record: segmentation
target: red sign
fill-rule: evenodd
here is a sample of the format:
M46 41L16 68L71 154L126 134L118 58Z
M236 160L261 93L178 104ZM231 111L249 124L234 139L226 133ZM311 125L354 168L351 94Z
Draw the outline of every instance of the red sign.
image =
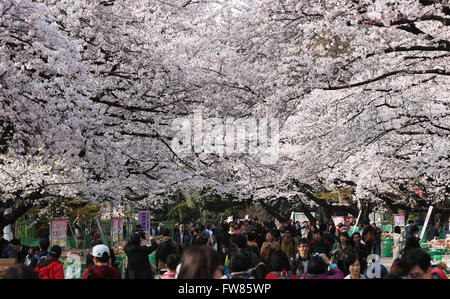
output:
M51 223L51 240L65 239L67 235L67 224L68 220L64 219L60 219L62 220L52 220Z
M350 223L350 217L346 217L345 220L346 223Z

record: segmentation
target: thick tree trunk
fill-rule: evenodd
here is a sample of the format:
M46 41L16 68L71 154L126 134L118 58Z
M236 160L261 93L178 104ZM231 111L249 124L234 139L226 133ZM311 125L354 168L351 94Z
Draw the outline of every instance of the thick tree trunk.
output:
M13 207L11 213L6 215L0 215L0 230L3 231L4 227L5 227L11 224L15 224L16 220L17 220L28 212L33 206L32 204L25 205L21 204L16 208Z

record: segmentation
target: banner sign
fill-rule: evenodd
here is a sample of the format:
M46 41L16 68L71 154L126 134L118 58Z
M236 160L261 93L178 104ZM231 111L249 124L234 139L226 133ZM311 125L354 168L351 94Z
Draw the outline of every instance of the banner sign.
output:
M351 234L353 234L356 230L357 226L359 222L360 217L362 212L362 210L360 210L356 221L353 227Z
M401 214L395 214L394 217L394 226L398 226L402 227L405 226L405 215Z
M50 235L51 245L58 245L61 247L65 247L66 245L67 229L68 224L68 220L66 219L56 219L50 221Z
M148 232L146 233L150 234L150 211L139 211L138 216L138 222L142 227L143 231Z
M433 208L433 206L430 206L428 210L427 216L426 217L425 222L422 229L420 236L420 240L422 240L423 237L425 232L431 215Z
M119 234L119 219L117 218L113 218L112 221L112 234Z
M345 224L345 222L344 217L340 216L332 216L333 221L335 225L338 225L340 223Z
M304 213L299 212L295 212L294 215L294 222L295 224L298 220L299 223L303 223L305 221L309 221L307 217Z
M124 223L124 219L120 219L119 224L119 235L123 236L123 229Z
M118 242L119 240L119 233L120 229L119 227L120 223L119 222L119 218L112 218L112 226L111 233L112 241L114 242Z

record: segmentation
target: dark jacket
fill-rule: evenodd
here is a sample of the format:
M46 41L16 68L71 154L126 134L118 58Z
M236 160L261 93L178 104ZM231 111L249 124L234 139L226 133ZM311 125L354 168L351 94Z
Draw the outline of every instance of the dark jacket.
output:
M439 237L439 231L433 226L429 227L426 231L426 240L429 241L433 240L435 236L436 237Z
M126 272L127 278L132 279L150 279L154 278L154 274L151 268L149 257L150 254L157 249L157 244L153 241L151 246L139 246L127 244L124 248L124 252L126 253L128 260L127 274Z
M373 232L375 239L372 241L367 242L369 243L373 243L376 239L376 232L374 228L369 224L367 226L366 224L361 232L361 236L363 241L365 240L365 236L370 232Z
M169 237L163 237L158 247L155 252L155 264L157 265L158 269L160 269L164 268L164 265L168 256L168 255L173 254L180 256L180 251L177 242L173 240Z
M208 244L208 238L204 237L206 236L198 237L194 236L191 241L191 246L204 246Z
M366 269L367 263L367 258L368 254L366 246L363 243L359 242L361 243L354 245L353 243L352 246L354 255L357 256L361 266L361 274Z
M6 239L2 239L0 242L0 259L2 256L3 251L7 248L9 243Z
M321 238L320 241L318 241L314 239L311 242L311 247L310 252L313 253L323 253L325 254L330 258L331 245L329 243L327 239Z
M115 267L101 266L93 265L95 266L86 269L83 273L81 278L84 279L121 279L121 275L120 271L116 268Z
M405 239L409 238L412 234L412 229L413 225L409 224L405 227L404 233L404 237Z
M329 243L329 245L331 249L334 245L336 241L336 239L333 234L332 234L328 232L324 232L322 238L323 239L327 240L328 245Z
M185 231L183 235L183 240L181 240L181 235L179 231L179 230L174 233L174 241L176 241L179 246L181 250L183 250L190 246L191 241L191 237L188 231Z
M17 263L20 264L24 264L25 260L25 258L28 254L29 247L25 246L22 245L22 246L19 252L14 251L12 247L9 244L4 250L2 254L2 258L16 258Z
M381 243L381 239L382 231L381 229L377 227L378 228L374 229L375 233L375 238L374 242L377 243Z
M265 279L265 278L268 273L266 264L264 262L260 262L256 267L252 269L251 274L256 279Z
M62 265L58 259L50 257L44 261L40 262L36 267L36 272L38 273L39 279L64 279L64 270Z
M221 229L218 229L215 233L215 238L219 249L223 245L224 247L228 247L229 245L229 238L228 233Z
M15 251L13 249L9 244L2 252L1 254L1 258L16 258L17 260L18 253Z
M260 260L260 258L252 251L251 251L248 247L241 250L240 251L248 256L250 263L250 268L254 268L255 267L259 264ZM230 249L229 254L230 261L234 253L238 251L237 247L233 247L235 248Z
M17 259L17 263L24 264L25 260L25 257L28 255L29 247L25 246L22 245L22 246L19 252L18 253Z
M291 272L297 277L301 277L307 270L308 264L308 259L303 259L301 258L299 253L297 253L296 256L291 258L290 261Z
M50 254L46 251L42 251L42 250L36 255L38 256L34 256L31 262L30 267L34 268L32 269L36 268L36 267L41 260L44 260L50 257Z
M94 258L91 252L89 252L86 257L86 268L88 268L93 267L95 263L94 262L93 258Z

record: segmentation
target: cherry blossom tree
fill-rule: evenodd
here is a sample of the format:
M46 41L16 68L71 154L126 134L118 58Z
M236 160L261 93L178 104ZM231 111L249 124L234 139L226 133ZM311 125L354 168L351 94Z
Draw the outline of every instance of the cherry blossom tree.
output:
M37 190L39 199L47 200L53 196L81 197L89 201L108 201L118 206L131 202L157 206L167 201L168 194L194 189L212 188L220 195L235 198L235 202L250 202L264 204L269 209L282 199L306 210L322 207L329 212L340 208L353 215L358 212L357 197L366 214L381 203L393 209L444 203L448 199L449 98L449 9L447 1L289 0L262 0L232 1L220 0L182 1L124 0L99 1L7 0L0 7L2 109L0 113L0 144L4 162L0 174L7 183L1 190L5 197L20 202ZM280 122L278 161L269 165L259 160L260 152L223 153L200 150L190 143L183 145L187 152L179 152L172 142L177 133L173 123L181 118L192 120L195 111L201 111L203 119L276 119ZM354 195L348 207L336 207L316 197L316 193L344 187ZM418 186L436 194L424 200L406 193ZM214 135L218 127L207 126L198 131L194 126L193 134Z

